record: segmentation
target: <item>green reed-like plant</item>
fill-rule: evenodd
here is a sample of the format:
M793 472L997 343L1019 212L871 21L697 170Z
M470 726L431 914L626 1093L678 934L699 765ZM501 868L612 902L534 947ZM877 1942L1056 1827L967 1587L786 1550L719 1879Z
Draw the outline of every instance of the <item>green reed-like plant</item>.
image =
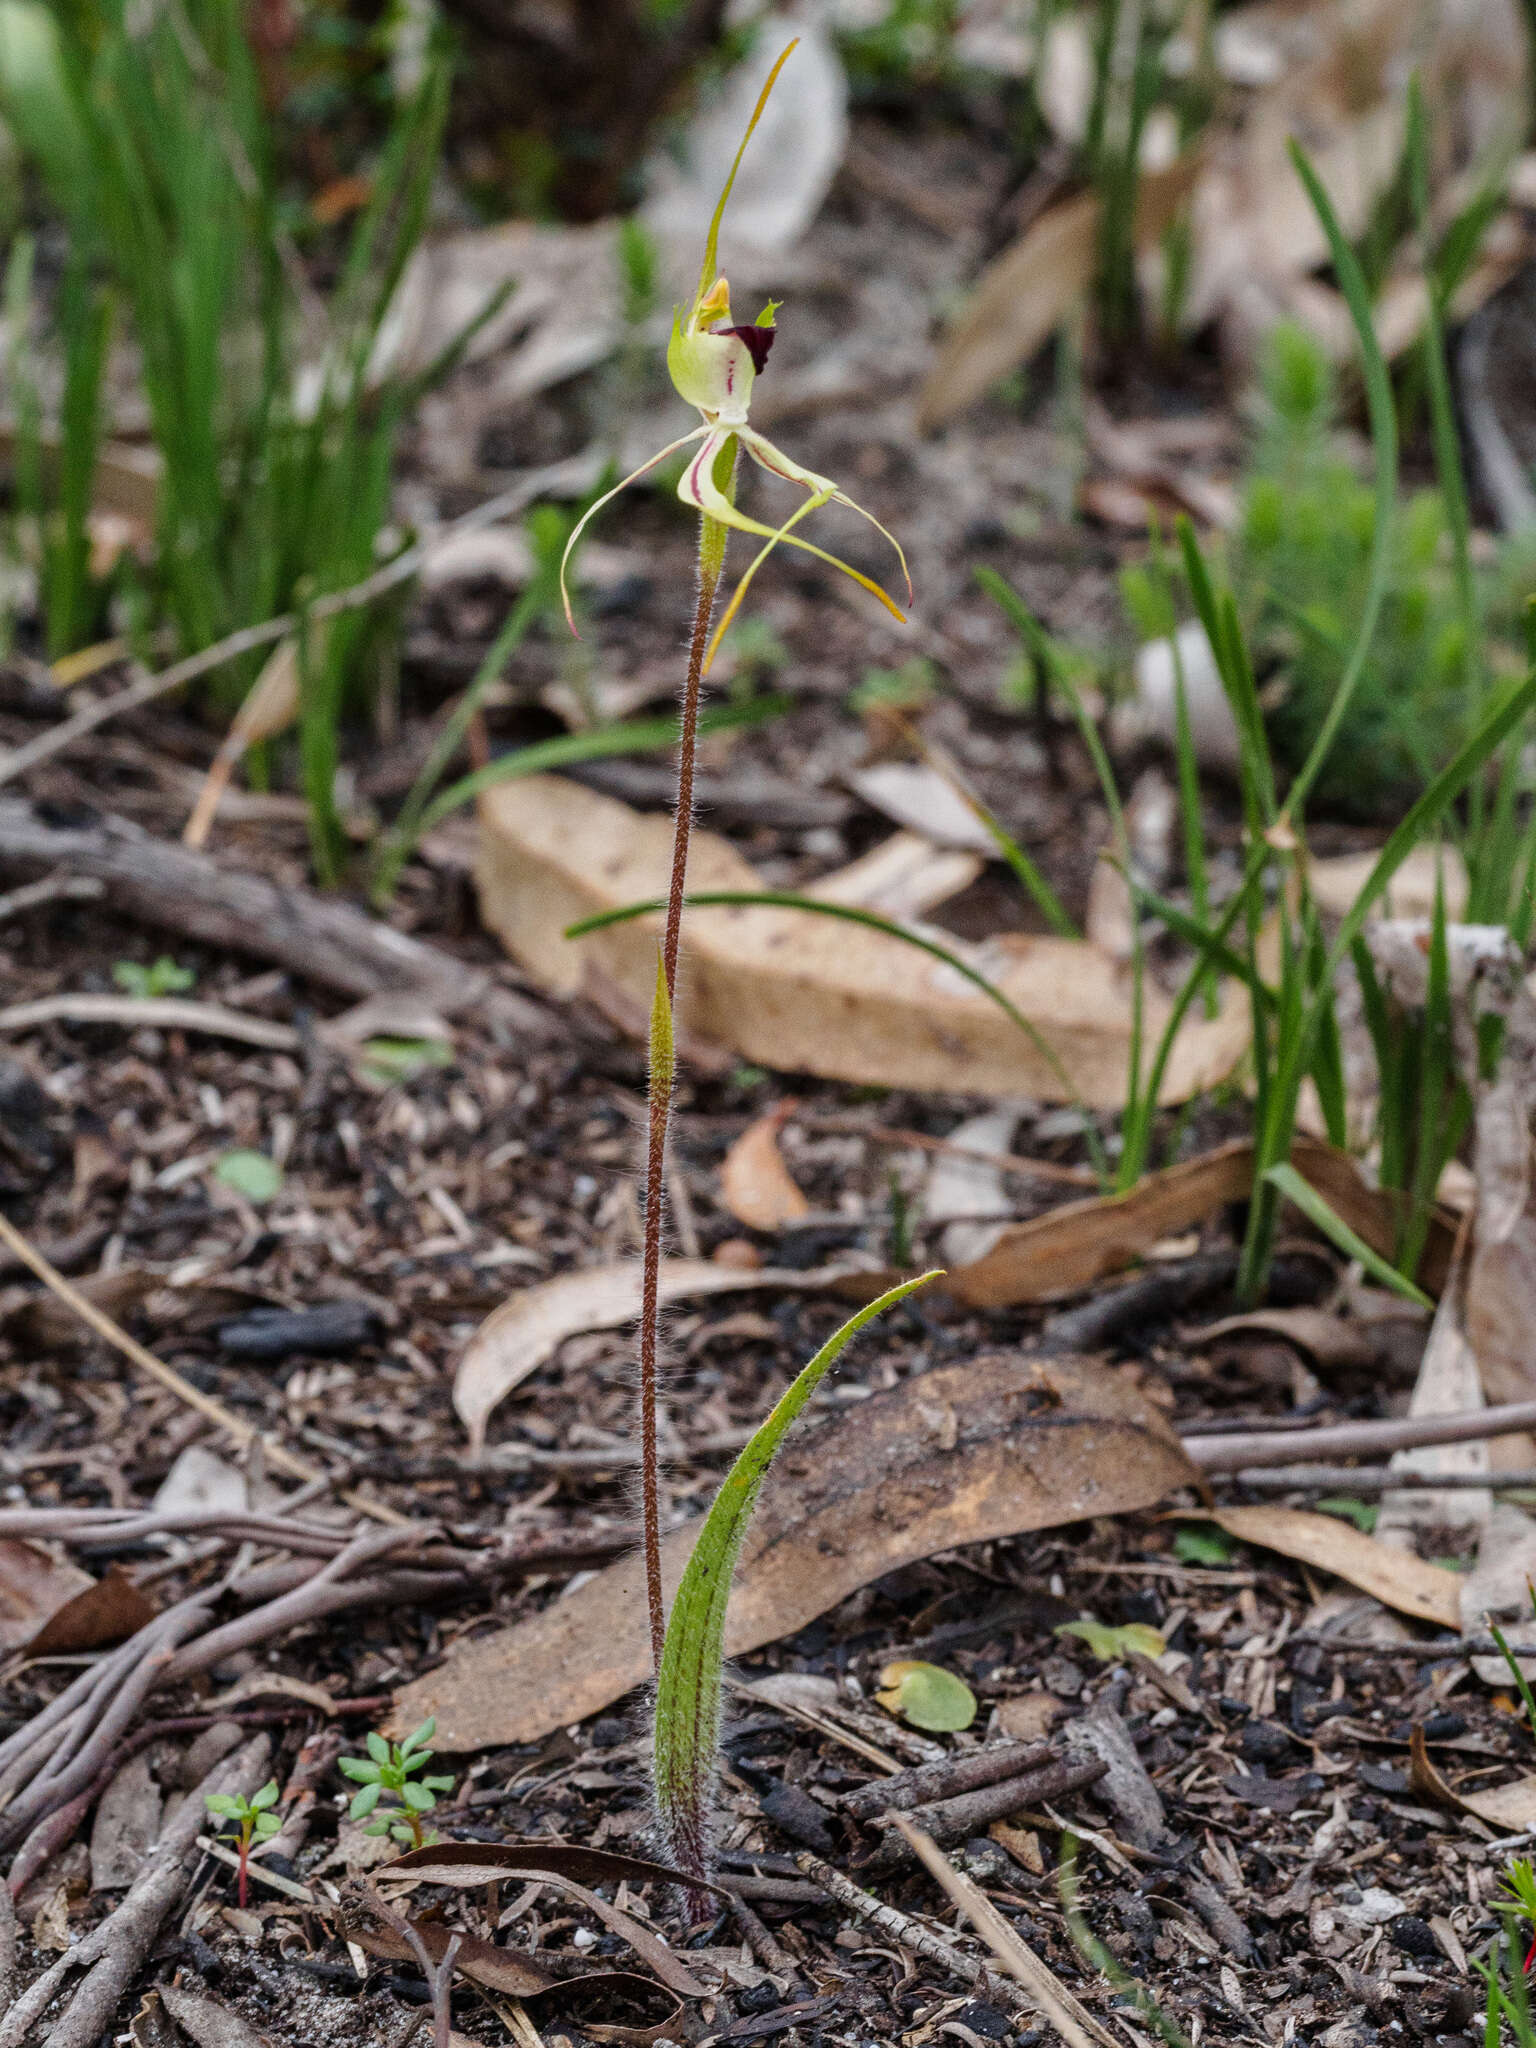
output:
M17 236L7 264L4 297L11 340L8 365L15 429L13 496L19 523L28 529L17 550L35 557L46 653L53 660L86 643L99 626L107 585L92 575L88 521L103 427L103 376L113 323L110 293L91 283L81 260L71 261L57 296L57 326L63 361L63 387L56 432L48 433L34 371L32 291L35 245L31 235Z
M678 497L699 516L698 587L681 708L672 865L652 1032L639 1351L639 1429L643 1537L649 1621L655 1664L661 1665L666 1627L660 1556L659 1487L656 1434L659 1291L666 1147L672 1099L671 1024L692 820L696 744L703 682L725 633L766 558L781 544L794 546L835 567L876 596L898 619L904 615L878 584L794 531L808 514L834 500L859 512L890 540L905 571L905 559L893 538L830 479L799 465L749 424L749 409L754 380L764 370L775 335L776 302L770 302L753 323L733 321L728 281L718 271L718 234L740 163L780 72L796 45L791 44L781 55L765 83L709 226L698 288L689 307L676 310L666 361L676 391L700 416L701 424L661 450L593 504L574 528L566 549L566 563L588 522L620 491L684 448L697 445L678 486ZM737 465L743 450L761 470L799 485L807 496L777 529L742 512L735 502ZM716 625L714 615L729 533L734 529L763 541ZM567 595L566 615L574 633L576 625ZM656 1064L662 1047L669 1048L665 1066Z
M339 256L334 287L320 300L291 241L270 119L245 33L242 0L171 0L147 9L127 0L67 0L52 11L50 49L63 115L20 127L68 230L72 273L111 285L128 314L160 469L154 551L136 607L141 626L168 624L181 652L197 651L230 633L355 584L379 566L399 430L424 389L446 372L498 299L433 363L415 375L374 377L383 322L424 225L447 107L448 71L440 53L428 66L420 90L400 107L373 166L369 198ZM345 844L332 793L345 703L378 671L378 609L347 613L300 637L299 747L317 870L327 880L338 874ZM246 693L261 663L259 655L227 666L209 692L214 709L228 716ZM49 642L76 634L78 604L61 603L59 587L50 591ZM66 399L65 448L79 440L91 408L81 403L77 429ZM79 541L72 542L69 588L78 588ZM84 360L73 382L84 398L90 384ZM0 75L0 115L14 112Z

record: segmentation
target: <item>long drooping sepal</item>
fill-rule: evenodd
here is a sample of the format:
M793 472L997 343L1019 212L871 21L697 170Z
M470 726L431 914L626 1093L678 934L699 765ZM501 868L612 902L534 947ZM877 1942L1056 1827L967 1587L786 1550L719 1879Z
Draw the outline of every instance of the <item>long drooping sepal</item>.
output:
M913 600L913 585L905 553L896 537L864 507L850 497L830 480L804 468L759 434L749 428L741 436L743 445L756 463L769 473L799 484L811 491L829 491L831 500L855 512L873 526L889 544L897 556L906 585L908 604Z
M710 640L704 656L702 674L707 676L723 639L740 608L749 587L759 569L781 540L792 538L790 531L799 521L829 501L830 493L819 493L807 499L762 547L740 579Z
M699 1533L671 1610L657 1684L654 1729L654 1768L660 1819L675 1866L685 1878L708 1875L708 1813L720 1727L725 1618L732 1578L764 1478L785 1436L848 1341L876 1316L937 1276L930 1272L892 1288L852 1316L813 1356L745 1447L721 1487Z
M875 596L899 621L906 616L879 584L836 556L806 541L790 529L809 507L801 507L791 519L776 529L741 512L720 490L714 476L715 459L733 436L762 444L759 437L737 426L720 426L711 432L686 470L677 490L680 499L721 525L760 537L775 546L781 543L797 547L844 574ZM824 493L823 499L841 495L834 482L804 471L794 480L805 482L814 493Z
M595 516L614 498L670 456L704 436L709 430L702 425L686 435L667 445L599 498L588 508L572 530L562 556L559 580L566 620L573 634L580 638L575 622L567 582L567 569L570 557L582 533Z

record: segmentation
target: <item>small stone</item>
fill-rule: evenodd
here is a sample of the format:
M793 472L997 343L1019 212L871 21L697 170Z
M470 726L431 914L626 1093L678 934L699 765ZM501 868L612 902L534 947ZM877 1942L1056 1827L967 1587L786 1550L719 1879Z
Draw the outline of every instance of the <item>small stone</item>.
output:
M1458 1713L1446 1711L1427 1716L1423 1724L1423 1733L1426 1740L1433 1742L1455 1739L1466 1733L1467 1723L1464 1717Z
M1237 1746L1242 1759L1251 1764L1261 1763L1266 1765L1281 1763L1288 1759L1292 1752L1292 1737L1285 1729L1270 1721L1256 1720L1247 1722L1241 1729Z
M775 2010L783 2000L783 1994L771 1980L766 1980L740 1992L736 2000L737 2009L745 2015L760 2015Z
M591 1731L590 1739L593 1747L602 1750L609 1750L620 1746L628 1740L629 1730L624 1720L617 1716L603 1716L596 1721Z
M1408 1913L1401 1915L1391 1923L1390 1934L1394 1945L1403 1953L1415 1959L1437 1958L1441 1953L1438 1940L1428 1923L1417 1915Z
M973 2000L959 2008L950 2017L986 2039L1004 2040L1012 2030L1013 2024L1009 2017L995 2007L983 2001Z
M831 1856L835 1849L824 1810L798 1786L775 1782L761 1797L760 1804L763 1814L792 1839L822 1856Z

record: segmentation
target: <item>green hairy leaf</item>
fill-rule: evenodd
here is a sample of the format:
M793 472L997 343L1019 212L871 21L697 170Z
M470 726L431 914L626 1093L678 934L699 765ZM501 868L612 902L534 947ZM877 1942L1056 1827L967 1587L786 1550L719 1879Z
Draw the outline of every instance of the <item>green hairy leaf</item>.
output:
M897 1285L847 1319L807 1364L740 1454L717 1495L697 1539L671 1611L657 1685L655 1708L654 1771L660 1816L676 1868L688 1876L704 1877L707 1867L706 1813L720 1731L724 1626L732 1578L763 1481L784 1438L845 1346L866 1324L937 1276L933 1271Z

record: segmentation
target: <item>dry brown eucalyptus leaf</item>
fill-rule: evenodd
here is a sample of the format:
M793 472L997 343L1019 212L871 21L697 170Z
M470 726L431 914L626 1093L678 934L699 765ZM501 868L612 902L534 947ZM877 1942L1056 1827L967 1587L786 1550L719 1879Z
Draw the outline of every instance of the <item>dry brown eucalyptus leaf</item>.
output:
M857 1083L1123 1106L1134 1022L1132 978L1122 964L1085 942L1048 936L998 935L978 946L942 933L938 939L996 985L1054 1048L1055 1065L994 1001L945 962L926 956L895 935L791 908L718 906L691 909L677 1010L683 1029L778 1071L803 1071ZM482 916L524 968L561 994L575 995L594 978L625 991L645 1017L653 995L658 918L639 918L568 941L566 927L589 915L665 896L671 865L671 823L557 776L539 776L486 792L481 804L478 879ZM1182 1102L1230 1073L1248 1046L1250 1031L1246 995L1229 989L1217 1018L1189 1018L1179 1031L1165 1073L1161 1100ZM693 891L759 891L762 879L728 842L708 832L694 833L689 882ZM1148 1062L1172 1008L1171 997L1148 988L1142 1037ZM847 900L835 875L805 893Z
M1411 1553L1380 1542L1336 1516L1267 1505L1208 1510L1208 1516L1231 1535L1331 1573L1366 1592L1398 1612L1454 1630L1461 1627L1461 1580L1459 1574L1426 1562Z
M1452 1810L1471 1814L1502 1831L1517 1832L1536 1826L1536 1774L1527 1774L1502 1786L1465 1793L1454 1790L1429 1757L1423 1727L1415 1725L1410 1736L1410 1782L1414 1791Z
M792 1437L766 1480L727 1615L726 1653L736 1655L794 1632L852 1592L902 1565L963 1544L1147 1506L1196 1475L1166 1422L1125 1375L1076 1359L1036 1360L996 1352L907 1381ZM650 1656L640 1558L631 1554L524 1623L460 1647L443 1666L398 1693L391 1725L402 1732L435 1715L437 1747L457 1751L538 1739L619 1699L649 1676ZM670 1533L663 1546L664 1579L674 1592L699 1525L696 1521Z

